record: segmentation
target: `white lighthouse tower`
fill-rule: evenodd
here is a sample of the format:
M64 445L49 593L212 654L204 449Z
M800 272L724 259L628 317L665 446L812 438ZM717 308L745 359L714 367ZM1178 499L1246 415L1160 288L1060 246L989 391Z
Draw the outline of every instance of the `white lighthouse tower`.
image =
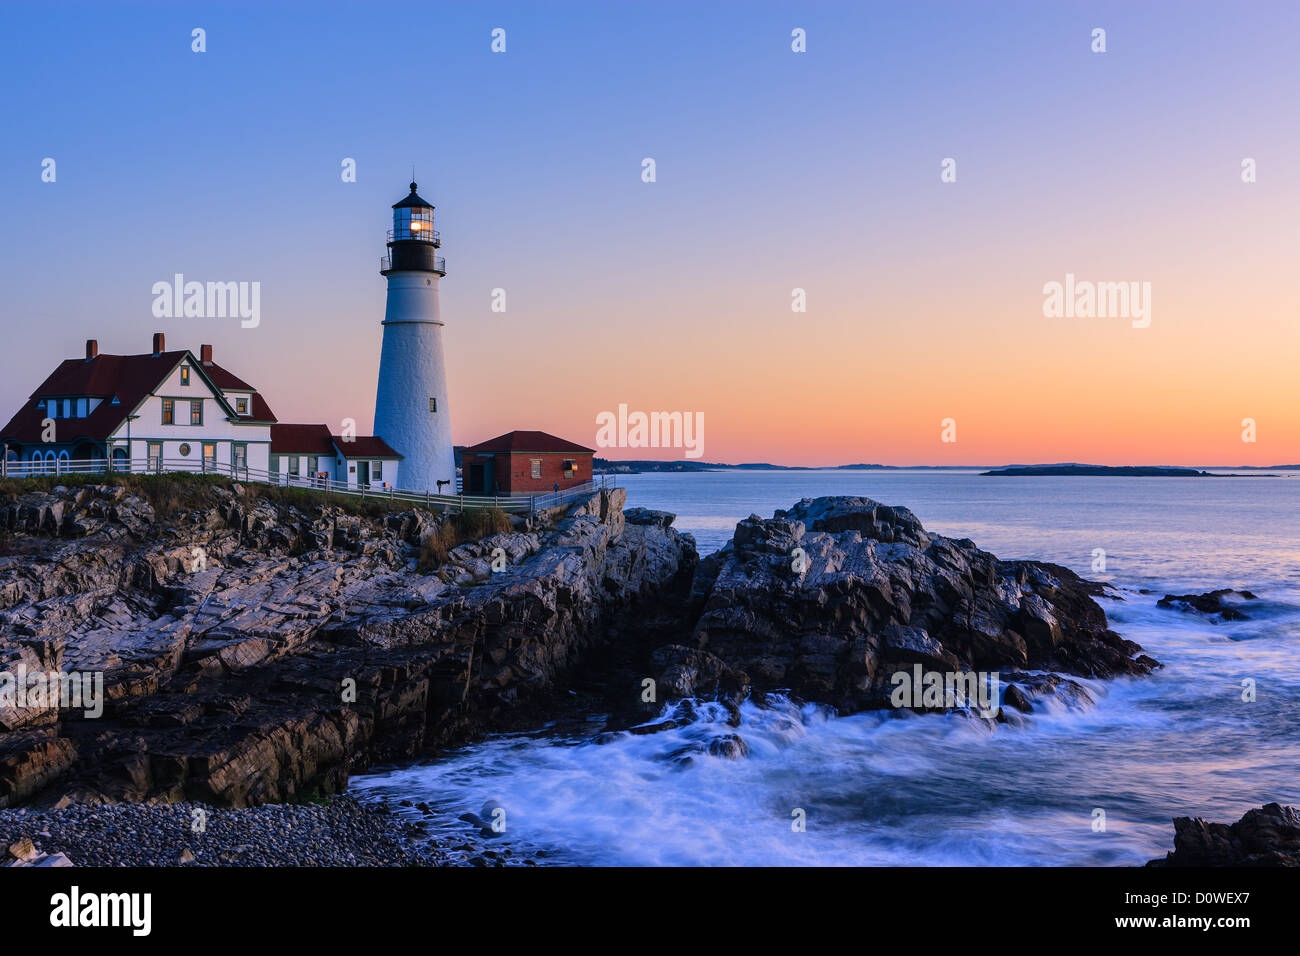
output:
M417 183L411 182L409 195L394 205L393 226L387 245L390 254L382 259L381 272L387 279L387 297L373 432L404 456L400 469L400 485L413 490L449 493L457 491L449 412L437 283L445 274L445 260L435 254L442 244L434 227L434 207L417 195Z

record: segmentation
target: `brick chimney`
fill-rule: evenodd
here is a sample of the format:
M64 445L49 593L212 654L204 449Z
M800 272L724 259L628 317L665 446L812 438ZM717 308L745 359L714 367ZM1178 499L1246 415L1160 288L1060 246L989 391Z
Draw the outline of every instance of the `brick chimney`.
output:
M163 332L155 332L153 335L153 355L157 356L165 351L165 337Z
M85 357L86 361L90 361L98 356L98 345L96 339L87 339L85 345Z
M213 346L210 344L201 344L201 364L208 366L213 365Z

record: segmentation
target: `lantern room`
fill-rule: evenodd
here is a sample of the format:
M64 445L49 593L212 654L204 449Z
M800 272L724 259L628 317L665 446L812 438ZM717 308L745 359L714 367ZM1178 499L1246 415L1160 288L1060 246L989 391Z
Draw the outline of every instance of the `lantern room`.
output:
M413 182L410 185L410 194L393 206L393 229L389 237L391 241L413 240L432 243L436 247L440 246L440 240L434 228L434 207L421 198L417 193L417 184Z

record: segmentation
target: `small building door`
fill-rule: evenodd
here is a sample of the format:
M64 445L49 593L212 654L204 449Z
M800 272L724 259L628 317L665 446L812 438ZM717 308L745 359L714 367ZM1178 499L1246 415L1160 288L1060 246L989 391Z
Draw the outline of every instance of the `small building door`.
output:
M357 461L357 483L359 487L364 487L369 485L370 479L370 465L369 461Z

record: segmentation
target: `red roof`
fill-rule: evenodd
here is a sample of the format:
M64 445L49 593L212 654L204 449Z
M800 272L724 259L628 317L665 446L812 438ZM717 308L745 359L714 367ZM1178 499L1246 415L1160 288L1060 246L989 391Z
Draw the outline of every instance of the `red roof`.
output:
M103 441L116 431L135 408L158 387L185 357L219 388L251 388L230 373L216 365L202 365L188 350L174 350L157 354L119 355L100 354L89 360L82 358L64 360L30 396L26 403L0 432L0 438L26 443L40 442L45 410L37 407L37 399L47 397L98 397L105 400L88 416L83 418L56 419L56 440L62 442L84 439ZM274 414L259 394L253 393L249 416L240 416L249 421L274 421ZM223 385L218 380L239 384Z
M350 441L344 441L342 437L335 435L330 438L344 458L348 459L369 458L385 458L400 459L404 457L395 451L381 438L377 436L357 436Z
M540 431L527 431L515 430L465 449L466 452L478 452L489 453L500 452L523 453L583 453L594 454L594 450Z
M323 455L333 457L335 453L332 437L327 426L322 424L298 424L279 423L271 425L271 454Z
M261 395L255 392L252 396L252 400L250 404L250 414L240 417L252 422L266 422L275 423L277 420L275 415ZM232 407L235 402L231 401Z
M201 368L218 388L225 390L233 390L256 391L252 387L229 371L214 363L199 363Z

